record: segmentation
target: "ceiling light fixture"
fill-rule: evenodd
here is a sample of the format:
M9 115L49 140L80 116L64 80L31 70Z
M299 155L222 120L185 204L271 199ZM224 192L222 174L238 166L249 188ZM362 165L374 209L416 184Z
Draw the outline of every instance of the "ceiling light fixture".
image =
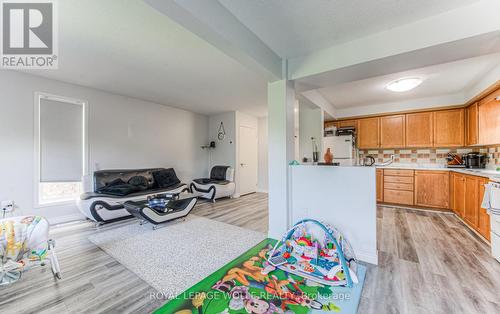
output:
M416 77L410 77L408 78L402 78L391 82L386 85L386 89L387 89L394 92L405 92L413 89L420 85L423 81L423 79Z

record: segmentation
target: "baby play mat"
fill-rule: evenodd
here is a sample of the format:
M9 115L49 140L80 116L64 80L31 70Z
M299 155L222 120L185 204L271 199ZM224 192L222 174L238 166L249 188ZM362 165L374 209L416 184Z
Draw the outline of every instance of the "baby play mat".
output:
M266 254L272 250L277 240L266 239L223 267L190 288L157 310L155 313L197 314L202 313L212 314L255 313L269 314L278 313L296 314L305 313L356 313L360 298L366 272L366 268L362 265L357 266L357 283L353 283L352 288L326 285L277 268L264 275L262 271L268 265L266 261Z

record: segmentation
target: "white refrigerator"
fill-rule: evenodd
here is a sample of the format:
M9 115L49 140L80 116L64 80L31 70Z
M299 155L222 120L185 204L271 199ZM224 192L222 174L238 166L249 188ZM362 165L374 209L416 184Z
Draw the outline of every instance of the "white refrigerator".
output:
M333 155L333 162L337 162L341 165L347 166L356 165L355 154L353 136L349 135L343 135L341 136L332 136L323 138L323 153L320 157L320 161L323 161L324 155L328 148L330 148L330 151Z

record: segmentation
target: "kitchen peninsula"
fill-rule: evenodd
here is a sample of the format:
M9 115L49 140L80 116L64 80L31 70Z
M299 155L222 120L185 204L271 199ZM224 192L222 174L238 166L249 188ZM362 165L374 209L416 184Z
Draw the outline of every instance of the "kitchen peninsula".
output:
M311 218L331 224L339 229L351 243L356 255L360 260L374 264L377 264L378 257L376 241L377 237L376 222L376 169L372 167L344 167L300 165L290 166L291 178L290 187L291 221L295 222L305 218Z

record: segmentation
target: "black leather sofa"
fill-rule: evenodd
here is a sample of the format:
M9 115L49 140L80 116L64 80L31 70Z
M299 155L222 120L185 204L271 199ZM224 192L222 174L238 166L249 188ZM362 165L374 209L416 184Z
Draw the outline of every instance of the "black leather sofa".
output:
M123 204L128 201L137 201L146 199L149 196L164 194L177 194L188 191L188 186L179 180L173 168L152 168L148 169L106 170L95 171L93 175L93 191L83 193L77 203L80 210L86 217L96 222L101 223L111 222L132 217L132 215L124 208Z

